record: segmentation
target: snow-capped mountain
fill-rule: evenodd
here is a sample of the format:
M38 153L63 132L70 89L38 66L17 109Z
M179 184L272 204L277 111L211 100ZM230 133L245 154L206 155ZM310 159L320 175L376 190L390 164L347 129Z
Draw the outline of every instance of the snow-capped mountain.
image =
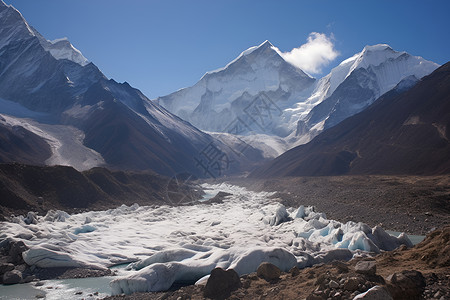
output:
M394 174L427 175L446 174L450 173L450 133L448 129L450 125L450 62L422 78L411 88L412 81L410 77L403 81L391 90L383 95L374 103L363 111L324 131L307 144L301 145L290 150L253 172L250 176L262 178L268 178L288 176L328 176L358 174Z
M195 85L156 99L159 104L203 130L236 134L240 135L242 140L263 151L266 156L276 156L296 145L305 143L322 131L365 109L379 97L407 78L414 82L436 69L438 65L425 59L402 52L394 51L390 46L383 44L365 47L363 51L345 60L324 77L317 81L283 59L279 54L279 50L266 40L261 45L247 49L225 67L205 74Z
M281 110L291 106L309 93L308 89L312 86L315 80L296 67L286 62L279 54L276 49L268 40L258 46L252 47L241 53L238 57L223 68L206 73L194 86L182 89L169 95L155 99L158 103L177 115L203 130L217 132L229 132L229 125L238 118L246 131L267 132L281 136L287 135L286 127L282 126ZM261 104L272 107L271 126L266 126L256 119L260 118L254 114L256 107Z
M173 175L179 172L185 172L200 176L208 175L209 169L201 168L204 164L199 158L205 149L212 147L227 158L227 168L219 171L232 171L240 168L240 163L249 159L235 154L219 141L199 130L151 101L138 90L133 88L127 83L119 83L105 77L99 69L85 58L67 39L48 41L33 28L15 8L0 1L0 115L0 122L5 132L11 132L18 128L25 131L27 136L39 137L50 146L51 151L50 156L43 160L42 156L47 150L40 151L41 157L33 163L70 165L82 170L101 165L125 169L152 169L165 175ZM7 153L9 149L0 147L0 152Z
M298 122L296 134L301 142L305 143L322 131L335 125L347 118L365 109L382 95L392 89L403 80L408 78L413 81L417 80L429 74L436 69L439 65L417 56L413 56L405 52L399 52L392 49L389 45L381 44L372 46L367 46L360 52L342 62L327 75L318 81L312 94L306 101L316 103L313 109L306 115L304 110L294 108L291 122Z

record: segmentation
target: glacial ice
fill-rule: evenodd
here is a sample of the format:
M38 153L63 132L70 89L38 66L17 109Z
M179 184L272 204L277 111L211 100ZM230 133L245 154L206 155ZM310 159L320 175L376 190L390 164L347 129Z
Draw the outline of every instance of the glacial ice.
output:
M123 293L160 291L169 289L174 282L181 281L193 283L206 276L216 267L228 268L233 269L240 275L247 274L255 271L262 262L269 262L278 266L281 270L286 272L298 263L293 254L286 250L281 248L272 248L262 247L251 249L247 249L238 247L230 251L210 251L206 253L192 256L188 255L185 259L179 259L183 257L176 254L193 254L188 252L184 253L178 251L170 252L166 252L162 255L158 257L161 261L155 258L151 264L130 276L116 279L111 282L112 293L117 295ZM174 255L174 260L168 262L167 258Z
M26 263L31 266L36 266L42 268L65 267L78 267L85 268L104 269L106 268L96 265L90 264L77 260L69 254L45 248L38 246L36 246L22 253L22 255L25 262Z
M286 209L283 205L279 205L274 215L269 219L269 223L271 226L275 226L280 224L289 220L289 215L286 210Z
M122 276L111 282L113 293L131 293L135 291L153 291L166 290L175 282L193 283L209 274L214 267L232 268L241 275L255 271L261 262L268 261L286 271L296 265L301 268L336 259L347 260L356 255L365 255L369 252L377 253L383 250L391 250L403 244L412 246L408 238L404 233L398 237L391 236L380 227L371 228L365 224L353 222L342 223L327 219L325 214L318 212L312 207L286 208L272 198L273 193L247 191L243 188L223 183L202 185L213 193L221 191L233 194L221 203L213 205L171 206L123 206L105 211L94 211L69 215L62 211L50 211L43 217L30 214L26 217L16 217L14 222L0 222L0 244L7 239L23 240L30 249L23 254L26 263L44 268L57 266L98 267L108 267L116 264L132 262Z

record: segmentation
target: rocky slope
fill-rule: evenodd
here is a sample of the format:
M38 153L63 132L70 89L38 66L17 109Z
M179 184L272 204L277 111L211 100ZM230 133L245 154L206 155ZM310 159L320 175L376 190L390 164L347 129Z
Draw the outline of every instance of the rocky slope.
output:
M2 220L12 214L16 215L20 214L25 215L30 211L45 215L49 210L63 210L70 213L88 210L98 210L114 208L123 204L130 205L137 203L142 205L163 204L170 204L179 202L177 197L182 198L185 193L195 197L197 192L190 186L152 172L134 172L112 171L102 168L94 168L88 171L80 172L71 167L65 166L34 166L19 164L0 164L0 216ZM170 192L171 202L166 198Z
M47 142L37 135L21 126L10 126L1 123L2 119L0 115L0 162L13 161L17 161L22 163L35 164L39 164L51 157L51 149Z

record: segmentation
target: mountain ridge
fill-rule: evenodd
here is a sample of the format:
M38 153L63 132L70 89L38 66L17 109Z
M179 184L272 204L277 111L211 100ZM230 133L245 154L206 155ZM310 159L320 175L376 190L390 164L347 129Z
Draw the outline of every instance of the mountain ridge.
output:
M153 100L172 112L202 129L216 134L231 133L230 128L238 122L242 131L237 133L242 139L271 156L308 141L325 129L332 127L348 117L365 109L379 97L406 78L413 76L419 79L435 70L439 66L420 57L411 55L404 51L396 51L386 44L368 45L351 57L344 60L327 75L299 89L293 88L298 80L293 79L292 73L284 72L282 77L277 77L285 65L287 69L297 70L309 78L307 74L283 59L278 50L268 40L258 46L250 47L224 67L207 73L194 85ZM278 64L269 65L270 57L277 57ZM259 137L264 136L266 143L273 146L261 145ZM267 73L257 71L259 65L263 66ZM259 125L258 119L265 122L264 126ZM263 121L263 114L271 116ZM271 81L271 76L278 79Z
M318 176L352 174L399 174L422 175L445 174L450 173L450 148L448 127L450 129L450 62L424 77L413 87L406 91L399 91L393 90L385 94L367 109L345 120L339 124L321 133L310 142L292 149L252 173L250 177Z
M80 170L84 170L98 166L107 166L111 168L143 170L150 169L169 176L179 173L190 173L200 177L207 176L206 171L199 167L196 159L208 145L213 144L233 162L222 172L235 172L247 164L251 164L253 159L234 154L227 146L151 101L138 90L125 83L118 83L112 79L108 79L92 62L88 62L66 39L48 41L33 28L13 6L2 3L0 10L2 26L0 28L0 65L5 66L0 73L0 102L9 104L0 108L0 114L8 117L9 124L19 125L37 135L45 142L51 144L52 158L44 161L35 161L39 164L55 164L70 165ZM68 136L76 136L74 147L68 147Z

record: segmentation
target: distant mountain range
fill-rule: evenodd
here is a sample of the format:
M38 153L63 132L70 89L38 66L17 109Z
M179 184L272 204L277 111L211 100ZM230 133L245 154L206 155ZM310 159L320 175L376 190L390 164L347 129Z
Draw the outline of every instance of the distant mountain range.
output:
M405 91L403 81L396 88L386 93L368 108L318 135L309 143L290 150L252 173L251 177L267 178L289 176L311 176L357 174L406 174L421 175L450 174L450 62L419 81L415 86Z
M268 41L244 51L238 57L223 68L206 73L196 84L152 101L127 83L120 83L108 78L66 39L48 41L32 27L15 8L0 1L0 162L19 162L28 164L72 166L81 171L100 166L124 170L151 170L169 176L181 173L191 174L197 177L212 177L249 172L262 165L268 158L275 157L294 147L308 142L323 131L335 134L342 122L353 115L380 107L377 100L381 95L387 110L395 110L394 95L400 94L418 84L423 85L421 79L440 66L420 57L396 51L384 44L367 46L360 52L342 62L327 75L317 80L285 60L278 49ZM328 150L329 156L307 160L311 167L295 167L303 160L301 155L284 167L285 174L314 174L361 173L370 172L364 167L357 167L355 155L360 158L362 149L354 149L339 151L338 167L332 167L331 162L336 162L334 150ZM319 136L306 146L317 156L328 143L318 144ZM354 132L355 136L372 141L383 128L367 136L360 132ZM387 169L380 164L380 169L415 173L420 170ZM435 121L440 132L446 132L445 125ZM354 131L362 126L353 121ZM426 105L418 100L415 105ZM363 124L368 120L358 119ZM398 135L400 141L405 135ZM262 174L255 171L254 176Z
M413 81L419 79L435 70L439 65L408 53L394 51L390 46L383 44L365 47L362 51L345 60L321 80L316 80L283 59L278 50L268 40L260 45L247 49L225 67L205 74L194 86L182 89L166 96L155 99L161 105L201 129L212 132L238 133L243 140L264 151L270 156L277 156L293 146L306 143L323 130L332 127L348 117L365 109L380 96L395 87L399 82L408 78ZM238 132L234 130L236 122L240 128Z
M0 137L0 160L4 162L13 161L40 164L73 166L79 170L84 170L97 166L107 166L113 168L139 170L151 169L161 174L172 175L182 172L200 176L218 176L228 172L239 171L245 165L263 159L260 153L249 146L251 157L238 155L220 141L201 131L148 99L138 90L126 83L118 83L111 79L107 79L95 65L87 60L66 38L49 42L32 27L26 21L16 9L0 1ZM223 159L218 162L203 161L202 152L216 150L216 156Z

